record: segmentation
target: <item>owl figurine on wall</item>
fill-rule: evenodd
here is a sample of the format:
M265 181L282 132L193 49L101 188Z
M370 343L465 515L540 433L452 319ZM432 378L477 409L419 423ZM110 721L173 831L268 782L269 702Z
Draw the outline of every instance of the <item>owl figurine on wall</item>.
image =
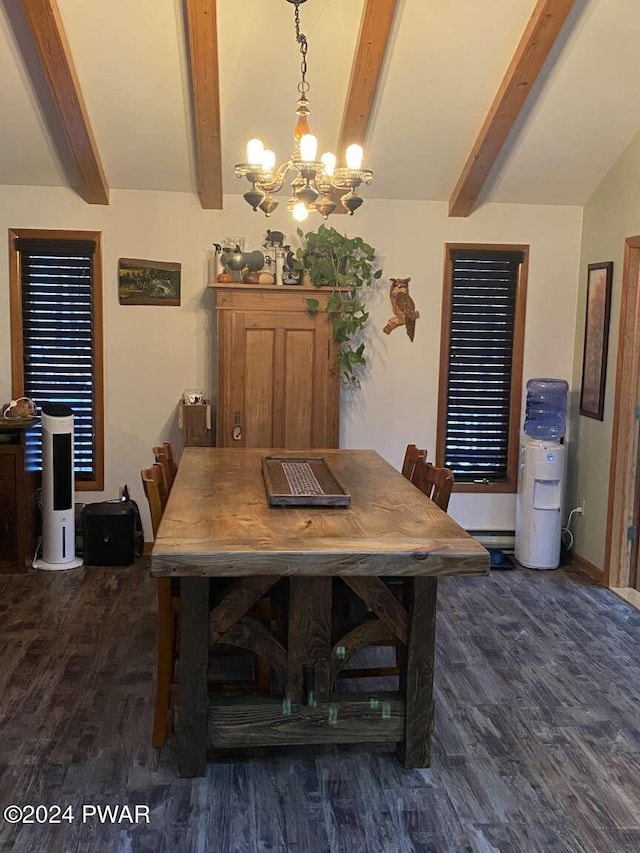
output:
M407 333L411 341L414 341L415 327L415 321L420 315L416 308L413 300L409 294L409 283L412 279L410 278L391 278L390 294L390 298L394 315L388 322L383 330L385 334L389 334L397 327L401 325L405 325Z

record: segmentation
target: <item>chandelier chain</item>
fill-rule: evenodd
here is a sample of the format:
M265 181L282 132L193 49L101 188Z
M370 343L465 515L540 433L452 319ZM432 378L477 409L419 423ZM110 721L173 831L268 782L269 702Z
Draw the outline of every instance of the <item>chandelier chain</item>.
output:
M294 16L296 35L296 39L300 47L301 59L301 80L297 88L301 95L305 95L309 90L310 86L306 79L307 65L306 56L308 46L306 36L300 32L300 25L299 2L296 2Z

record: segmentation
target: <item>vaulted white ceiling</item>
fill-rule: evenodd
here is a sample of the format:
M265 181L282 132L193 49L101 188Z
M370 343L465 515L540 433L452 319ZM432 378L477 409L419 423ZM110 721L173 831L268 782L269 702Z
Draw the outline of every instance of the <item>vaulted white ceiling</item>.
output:
M374 184L364 192L367 197L448 201L537 2L531 0L399 0L365 142L366 164L374 170ZM577 0L484 186L480 201L583 205L640 127L640 93L637 52L640 41L640 2L636 0ZM58 6L108 187L198 192L188 52L182 0L58 0ZM247 186L234 177L233 165L243 159L246 139L259 135L283 159L290 154L300 60L293 29L293 6L285 0L217 0L223 193L241 193ZM79 186L79 178L19 1L0 0L0 185ZM308 0L300 9L302 28L308 40L311 123L323 150L337 146L364 0Z

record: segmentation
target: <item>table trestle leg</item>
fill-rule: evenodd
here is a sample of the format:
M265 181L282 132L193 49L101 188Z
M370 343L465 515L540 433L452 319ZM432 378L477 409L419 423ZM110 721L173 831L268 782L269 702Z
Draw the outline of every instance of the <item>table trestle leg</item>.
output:
M209 632L209 579L205 577L184 577L181 581L180 649L178 694L179 710L177 730L178 768L180 776L186 777L203 776L206 772L207 727L207 710L208 702L207 679Z
M430 767L431 761L431 740L434 716L434 698L433 685L436 617L437 577L416 577L404 579L404 599L409 615L409 635L407 647L398 649L400 668L400 690L405 698L405 740L399 744L398 753L406 768Z
M311 691L313 701L319 703L328 701L330 686L331 640L331 602L332 582L331 577L290 577L288 633L288 669L286 691L286 698L292 702L309 702L309 691Z

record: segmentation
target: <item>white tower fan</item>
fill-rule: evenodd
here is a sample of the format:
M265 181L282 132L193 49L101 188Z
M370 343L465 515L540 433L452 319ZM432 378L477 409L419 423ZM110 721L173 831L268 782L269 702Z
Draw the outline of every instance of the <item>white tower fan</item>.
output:
M78 567L83 564L82 559L76 558L75 551L74 470L74 418L72 409L64 405L48 403L42 406L42 558L36 559L33 564L34 568L46 570L64 570Z
M524 434L520 454L516 515L515 558L523 566L535 569L555 569L559 566L561 539L561 518L564 484L566 449L560 442L533 439Z

